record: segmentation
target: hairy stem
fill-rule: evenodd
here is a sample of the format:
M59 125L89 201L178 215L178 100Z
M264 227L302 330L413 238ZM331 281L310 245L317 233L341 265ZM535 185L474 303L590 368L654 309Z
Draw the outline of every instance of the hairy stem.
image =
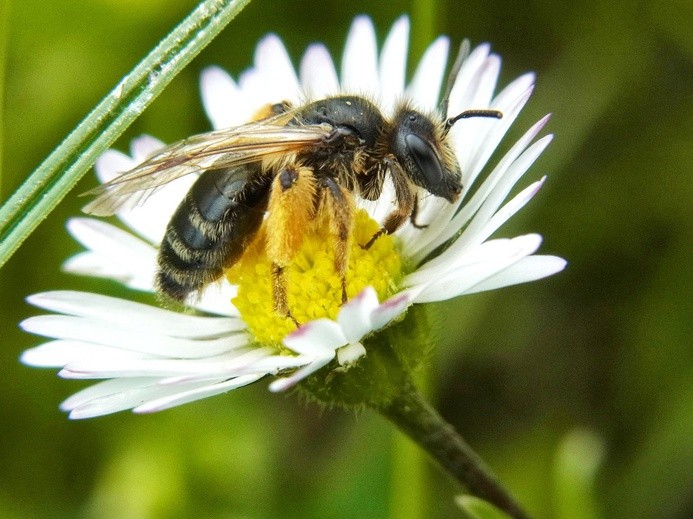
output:
M466 487L471 494L487 501L516 519L529 519L529 516L502 485L480 458L460 436L451 425L444 420L424 399L412 384L408 384L399 395L386 404L378 407L377 411L388 419L409 436L427 452L447 471Z

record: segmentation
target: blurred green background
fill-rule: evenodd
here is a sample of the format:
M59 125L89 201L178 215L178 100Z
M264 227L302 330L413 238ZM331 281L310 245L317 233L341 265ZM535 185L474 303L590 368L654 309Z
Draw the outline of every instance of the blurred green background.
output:
M199 103L197 80L202 67L217 63L236 75L250 64L256 41L270 30L283 37L296 64L306 44L323 40L338 57L354 14L371 14L381 40L398 15L412 14L412 62L437 33L489 43L503 58L502 85L529 69L538 72L538 87L505 146L547 111L554 114L547 130L557 137L523 183L549 175L541 194L498 235L538 231L546 237L542 251L567 257L568 270L544 281L460 299L436 307L450 323L430 371L432 400L537 518L688 518L693 516L693 76L693 2L507 1L371 2L255 1L179 76L117 143L124 150L133 136L146 132L169 142L209 128ZM460 491L448 476L418 456L380 417L368 412L358 415L306 406L297 397L268 394L265 383L148 417L123 413L84 422L69 422L56 405L82 385L18 364L18 354L42 339L19 332L17 322L38 312L24 303L26 294L54 289L88 290L133 297L115 284L65 275L60 263L81 249L64 231L66 218L78 214L82 201L70 195L0 271L0 363L0 517L17 518L257 518L464 517L451 499ZM3 198L7 197L118 80L197 4L192 0L0 0L0 136ZM74 194L96 184L88 174Z

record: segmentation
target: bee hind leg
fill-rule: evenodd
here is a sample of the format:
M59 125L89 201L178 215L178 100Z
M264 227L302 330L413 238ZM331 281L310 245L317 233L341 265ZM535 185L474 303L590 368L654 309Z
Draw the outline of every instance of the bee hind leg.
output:
M316 184L314 175L310 168L299 166L288 166L277 173L273 180L268 205L268 213L265 223L267 231L266 236L267 254L272 263L272 282L274 309L279 315L290 318L298 326L297 320L291 315L287 298L286 270L302 245L304 235L308 231L315 214L315 202Z
M328 211L330 226L330 232L334 238L334 270L341 278L342 304L347 303L346 280L346 273L348 262L349 241L352 233L354 220L354 205L353 198L340 187L335 180L328 176L320 180L323 190L321 207Z
M293 316L288 306L286 291L286 282L284 268L273 262L272 267L272 275L273 297L274 311L278 313L279 315L287 317L292 320L295 325L299 328L300 324Z

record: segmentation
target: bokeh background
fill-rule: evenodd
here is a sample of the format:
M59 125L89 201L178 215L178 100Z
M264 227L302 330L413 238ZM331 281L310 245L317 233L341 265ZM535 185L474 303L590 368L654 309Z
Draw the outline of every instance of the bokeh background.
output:
M352 17L363 12L373 16L380 40L403 12L412 15L412 64L437 33L491 43L503 59L502 85L529 69L538 72L538 87L505 146L545 113L554 114L547 130L557 137L523 183L549 175L541 194L498 234L543 233L543 251L568 258L568 270L544 281L459 299L435 307L447 321L427 379L432 400L537 518L640 518L681 519L693 517L693 57L693 3L688 0L662 2L571 0L399 2L254 1L167 89L116 144L126 150L130 138L146 131L168 142L209 128L200 106L197 83L201 68L217 63L236 75L251 63L253 49L260 36L272 30L284 39L296 64L306 45L320 39L339 57ZM83 203L75 196L96 184L89 174L0 272L0 518L257 518L464 517L451 498L461 491L448 476L420 456L382 418L367 412L357 415L307 406L294 396L268 394L264 383L149 417L124 413L84 422L69 422L56 405L82 385L18 364L19 352L42 341L19 331L17 322L38 312L23 301L26 294L53 289L91 290L143 300L111 283L62 274L60 264L81 248L68 237L63 224ZM2 198L6 198L117 81L196 5L195 0L0 0L0 122L2 158Z

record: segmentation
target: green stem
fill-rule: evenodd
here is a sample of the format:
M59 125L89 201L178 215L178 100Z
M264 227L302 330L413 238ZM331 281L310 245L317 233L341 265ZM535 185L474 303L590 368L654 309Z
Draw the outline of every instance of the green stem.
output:
M93 164L98 156L108 148L165 87L235 16L250 0L204 0L124 78L113 89L31 175L0 209L0 267L6 262L26 238L54 208Z
M393 449L395 457L392 478L391 519L420 519L428 516L426 498L429 479L427 475L428 464L424 454L421 449L400 431L396 431L393 440ZM421 395L429 397L431 384L430 377L431 370L429 365L414 373L417 388Z
M387 404L382 405L376 409L415 441L445 469L467 488L471 494L489 502L515 519L530 519L528 515L501 484L475 452L471 449L450 424L445 421L423 398L412 384L407 384L402 390L400 394Z
M425 459L425 455L411 439L399 431L394 429L392 439L393 463L391 481L391 487L389 519L421 519L428 516L429 507L426 502L428 478L426 476L428 465Z

